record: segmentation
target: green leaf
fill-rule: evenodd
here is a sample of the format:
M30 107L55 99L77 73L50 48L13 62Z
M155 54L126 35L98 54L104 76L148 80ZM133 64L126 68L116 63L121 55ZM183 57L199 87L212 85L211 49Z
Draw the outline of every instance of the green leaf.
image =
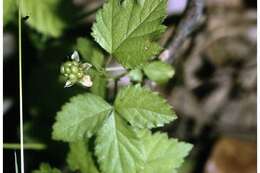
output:
M90 89L90 91L94 94L99 96L103 98L105 98L107 89L107 79L102 75L97 72L98 71L93 70L90 75L91 75L93 81L93 85Z
M121 90L116 98L115 107L118 113L129 122L133 126L141 128L147 128L145 127L151 128L164 126L163 125L172 121L177 118L170 105L166 101L166 100L161 97L156 93L153 92L148 89L143 88L139 85L134 86L130 86L125 88Z
M29 16L28 20L26 20L29 26L33 28L39 32L45 35L53 37L60 37L65 27L65 23L59 15L59 6L60 0L39 0L41 1L33 0L23 0L22 3L21 8L23 17L24 16Z
M131 70L129 73L129 76L132 81L138 82L142 82L143 76L143 74L141 70L139 69L133 69L135 70Z
M139 170L141 165L142 165L143 161L142 145L139 138L133 129L129 126L113 111L109 118L100 130L99 130L96 142L96 156L98 157L98 161L102 172L109 173L137 173L137 170Z
M68 155L67 161L72 171L74 171L78 170L82 173L99 173L99 172L96 167L92 158L92 154L91 153L88 149L88 143L83 141L78 141L80 142L76 142L70 143L70 151Z
M104 56L102 52L98 49L95 46L92 42L87 39L83 38L78 38L77 41L76 49L77 49L84 59L84 60L89 62L94 65L97 69L97 70L101 70L104 64Z
M184 161L184 159L188 154L192 148L192 145L187 143L182 142L178 142L178 140L176 139L169 139L167 135L166 134L156 133L152 135L149 131L146 131L144 136L143 138L145 153L145 161L144 168L141 173L172 173L176 171L176 169L180 167Z
M170 64L165 63L161 61L155 61L145 66L144 67L144 71L148 78L154 81L159 84L165 84L170 79L173 77L175 72L173 68Z
M59 111L56 118L56 122L53 127L53 138L57 140L61 140L71 142L84 139L86 137L91 137L99 128L103 124L104 120L111 111L112 107L100 97L92 94L83 94L85 95L80 95L73 97L69 103L65 104L60 112Z
M17 7L16 0L4 0L3 3L3 22L4 26L8 23L15 19L16 16L15 15L17 11Z
M147 60L151 58L160 52L161 48L158 44L152 41L157 37L164 31L166 27L161 24L166 16L166 8L167 0L122 0L124 1L116 0L109 0L103 7L96 15L96 22L91 29L93 30L92 35L95 39L105 50L111 54L117 59L119 63L128 68L133 68L140 65L144 64Z
M61 173L61 171L56 168L50 168L52 167L48 164L44 163L43 162L40 166L39 170L35 170L31 173Z

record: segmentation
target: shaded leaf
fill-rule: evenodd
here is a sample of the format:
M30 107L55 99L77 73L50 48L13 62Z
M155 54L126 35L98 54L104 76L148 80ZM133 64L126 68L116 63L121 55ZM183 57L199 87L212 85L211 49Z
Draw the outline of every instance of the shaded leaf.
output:
M52 167L48 164L44 163L43 162L40 166L39 170L35 170L31 173L61 173L61 171L56 168L50 168Z
M79 51L82 56L84 60L89 62L93 65L99 70L101 70L104 64L104 56L102 52L93 45L93 43L89 40L85 38L78 38L77 41L76 49Z
M17 11L17 5L16 0L4 0L3 3L3 22L4 26L8 23L14 20L16 17L15 15Z
M43 0L39 1L35 0L23 0L22 3L21 8L23 17L24 16L29 16L28 20L26 20L29 26L33 28L39 32L45 35L53 37L60 37L66 25L62 18L59 16L58 7L59 9L59 4L62 0Z
M82 173L97 173L99 172L96 167L92 158L92 154L89 152L87 142L81 141L76 142L70 143L70 151L68 155L67 161L72 171L74 171L78 170Z

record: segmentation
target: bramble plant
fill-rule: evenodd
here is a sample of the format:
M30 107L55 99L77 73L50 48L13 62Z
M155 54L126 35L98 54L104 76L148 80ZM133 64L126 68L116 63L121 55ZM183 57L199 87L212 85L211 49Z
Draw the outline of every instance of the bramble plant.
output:
M175 173L191 150L192 145L172 138L168 138L167 134L159 132L152 133L150 129L161 127L171 122L177 118L172 108L163 97L143 85L144 76L160 85L166 83L175 73L171 65L170 65L155 58L163 49L156 41L167 27L161 24L166 16L166 10L167 0L108 0L96 14L96 21L92 27L92 35L95 41L99 44L99 48L86 38L79 38L74 52L69 59L61 65L60 71L65 83L65 87L70 87L74 84L78 84L89 89L87 93L74 96L61 109L57 114L56 121L53 126L52 139L68 143L70 150L67 158L67 162L71 171L78 171L82 173ZM109 79L118 80L110 76L107 66L111 58L106 58L100 48L104 50L122 66L132 81L131 85L116 90L112 99L106 95L107 84ZM37 19L32 17L28 24L36 30L56 38L61 35L63 29L66 24L59 21L56 16L51 20L51 16L55 10L51 7L45 21L55 22L58 27L54 28L49 25L37 25ZM39 170L33 173L60 173L58 169L52 168L47 164L42 164ZM34 3L23 5L23 12L34 8ZM89 146L94 143L94 147Z

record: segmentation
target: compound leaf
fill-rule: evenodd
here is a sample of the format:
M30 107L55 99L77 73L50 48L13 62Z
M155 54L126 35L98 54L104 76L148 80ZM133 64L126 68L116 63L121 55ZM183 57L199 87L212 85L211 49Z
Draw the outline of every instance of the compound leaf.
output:
M61 111L57 113L56 122L53 127L53 138L57 140L61 140L69 142L77 141L82 140L86 137L91 137L98 129L103 123L105 119L111 111L112 107L100 97L92 94L86 94L77 96L72 98L70 102L64 105Z
M138 171L143 162L142 146L138 136L133 129L129 126L114 112L113 112L99 131L97 136L95 153L98 158L98 161L102 172L111 173L137 173L137 169Z
M144 136L143 139L145 155L145 161L144 168L141 173L172 173L176 171L176 169L180 167L184 161L184 159L188 154L192 148L192 145L187 143L182 142L178 142L178 140L176 139L169 139L167 135L165 134L160 133L156 133L152 135L149 131L146 131Z
M156 93L153 92L148 89L143 88L139 85L134 86L130 86L125 88L120 91L116 98L115 105L117 112L125 119L130 122L131 125L140 128L150 128L159 127L176 119L176 116L171 107L166 101L166 100L161 97Z
M96 22L91 29L93 30L92 35L95 39L104 49L115 57L118 61L120 63L127 68L133 68L139 66L143 64L149 59L160 52L161 48L154 40L156 36L157 37L164 31L166 27L161 24L164 19L166 15L166 8L167 0L122 0L124 1L116 0L109 0L103 7L96 15Z
M74 171L78 170L82 173L99 173L99 172L96 167L92 158L92 155L90 151L89 153L87 142L84 142L83 140L81 141L70 143L70 151L68 155L67 161L72 171Z

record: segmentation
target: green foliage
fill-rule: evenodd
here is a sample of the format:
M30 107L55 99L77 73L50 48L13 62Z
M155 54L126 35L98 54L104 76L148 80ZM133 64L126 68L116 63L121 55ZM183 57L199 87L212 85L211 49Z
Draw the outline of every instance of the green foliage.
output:
M152 135L151 133L146 131L143 139L145 152L144 151L145 159L145 165L143 170L142 173L173 173L173 170L175 170L180 167L184 160L184 157L186 157L192 148L192 146L193 145L182 142L178 142L178 140L174 139L168 139L167 135L166 134L156 133Z
M44 163L43 162L40 166L39 170L35 170L31 173L61 173L61 171L56 168L50 168L52 167L48 164Z
M52 139L69 143L69 152L67 156L67 162L71 171L77 171L84 173L175 173L191 149L191 145L183 142L179 142L175 139L169 139L167 135L159 132L152 134L150 129L164 126L177 118L171 106L159 94L137 84L117 90L111 98L106 97L108 79L116 82L119 78L110 75L106 70L107 59L95 43L85 38L78 38L76 44L71 46L79 52L82 58L82 64L78 57L63 64L61 71L64 76L75 75L85 70L80 65L89 64L93 65L88 71L87 75L91 77L94 85L89 89L85 88L85 92L92 92L77 95L71 98L57 114L52 133ZM131 71L127 72L133 83L143 83L143 71L147 77L159 84L165 84L174 74L174 70L170 65L159 61L155 61L147 64L150 60L160 52L161 48L156 40L166 27L161 24L166 16L166 8L167 0L108 0L101 10L97 11L96 22L92 28L92 35L98 44L122 65ZM31 27L44 35L55 37L61 36L67 24L58 13L62 0L47 0L43 1L25 0L22 9L24 16L29 15L28 23ZM52 169L48 164L42 164L39 170L33 173L61 173L56 169ZM82 74L75 79L82 79Z
M142 88L139 84L133 87L131 86L121 90L118 95L116 99L115 104L116 109L125 119L129 121L131 125L136 127L143 128L149 128L160 127L167 123L172 121L177 118L174 112L173 112L169 104L167 104L166 100L162 98L157 94L147 89Z
M85 95L80 95L72 98L70 102L64 105L61 111L57 115L57 119L54 125L53 130L53 138L57 140L61 140L70 142L85 139L85 137L91 137L103 123L107 116L111 111L112 107L108 104L100 97L92 94L83 94Z
M93 81L93 86L90 88L91 92L104 98L106 94L106 91L107 81L104 75L102 75L104 63L104 56L102 52L97 48L95 47L94 43L93 43L87 39L83 38L79 38L77 39L76 50L78 50L84 60L92 64L96 69L90 69L90 74Z
M3 22L4 26L15 19L16 16L15 15L17 11L17 7L16 0L4 0L3 3Z
M87 39L83 38L78 38L77 41L76 48L82 56L85 61L89 62L96 67L97 70L99 70L103 69L104 61L104 56L102 52L97 48L95 47L94 43L93 43Z
M162 22L166 15L166 8L167 0L139 0L135 1L131 0L125 0L121 2L118 0L108 0L108 2L103 6L102 10L98 11L96 18L96 22L93 26L92 30L94 30L92 34L96 41L108 52L117 59L119 63L128 68L133 68L139 66L143 64L149 59L160 52L161 48L157 43L153 41L157 36L165 30L165 26L161 25Z
M102 172L107 173L134 173L138 171L142 163L142 150L141 143L139 139L134 130L127 125L119 116L117 113L113 112L109 118L100 130L99 130L96 142L96 153Z
M172 66L169 64L159 61L155 61L151 63L146 65L144 68L144 71L148 78L154 81L159 84L163 84L167 82L167 81L173 77L175 72Z
M76 142L70 143L70 151L68 155L67 161L72 171L74 171L78 170L82 173L100 173L94 164L94 163L93 159L92 159L90 151L88 149L88 143L83 141L80 141Z
M62 18L61 17L58 11L61 0L39 0L41 1L33 0L23 0L22 3L21 8L23 17L24 16L29 16L29 18L27 21L28 25L39 32L45 35L53 37L57 37L61 36L66 25Z
M143 78L143 74L141 70L139 69L133 69L135 70L131 70L129 73L129 76L132 81L137 82L142 82Z

